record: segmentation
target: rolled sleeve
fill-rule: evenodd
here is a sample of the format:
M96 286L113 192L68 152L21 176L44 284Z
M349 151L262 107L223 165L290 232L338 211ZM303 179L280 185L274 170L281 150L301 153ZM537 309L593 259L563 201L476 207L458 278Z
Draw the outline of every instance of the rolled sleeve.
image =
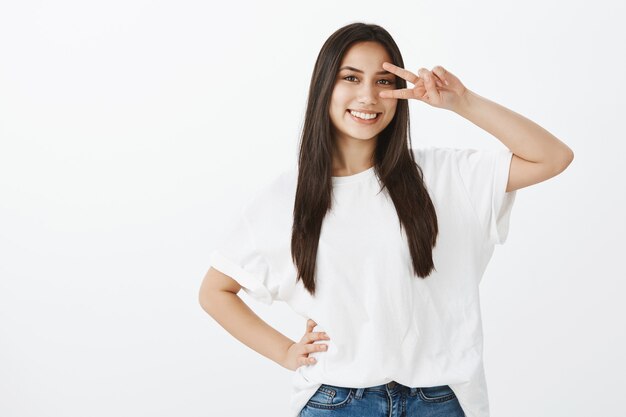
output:
M512 209L516 195L516 190L510 192L506 192L513 153L509 149L504 149L495 152L495 157L493 182L494 186L492 200L492 206L489 227L489 240L495 244L504 244L507 240Z
M487 150L465 149L455 149L455 158L464 186L484 232L488 243L493 245L502 244L507 240L512 209L516 195L516 191L506 192L511 162L513 154L509 149Z
M257 246L248 222L242 213L232 227L227 229L225 237L220 246L212 251L210 255L210 266L229 276L240 284L245 292L251 297L267 305L271 305L278 297L278 284L273 282L269 263Z

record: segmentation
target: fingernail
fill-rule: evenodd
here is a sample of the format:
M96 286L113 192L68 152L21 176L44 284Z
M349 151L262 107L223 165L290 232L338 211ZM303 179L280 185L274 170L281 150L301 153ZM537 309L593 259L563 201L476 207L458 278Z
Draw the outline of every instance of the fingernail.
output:
M445 84L448 85L449 85L449 82L446 80L444 80Z

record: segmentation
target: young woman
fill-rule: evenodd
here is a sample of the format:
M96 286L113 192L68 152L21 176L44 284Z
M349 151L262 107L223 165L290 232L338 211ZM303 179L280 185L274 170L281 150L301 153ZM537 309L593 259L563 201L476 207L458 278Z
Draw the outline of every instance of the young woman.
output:
M482 330L478 285L496 244L505 243L516 190L545 180L563 171L573 159L572 149L532 121L467 89L458 77L440 66L419 69L416 74L405 69L401 53L389 33L375 24L353 23L337 30L323 45L313 71L297 168L283 173L254 196L233 223L220 247L211 253L211 266L200 288L200 302L205 311L242 343L293 372L292 416L446 416L488 417L489 410L482 354ZM499 139L505 147L495 150L456 149L447 147L415 148L411 147L408 100L412 99L457 113ZM296 343L264 322L236 295L242 287L249 296L268 304L278 300L286 302L307 320L305 335Z

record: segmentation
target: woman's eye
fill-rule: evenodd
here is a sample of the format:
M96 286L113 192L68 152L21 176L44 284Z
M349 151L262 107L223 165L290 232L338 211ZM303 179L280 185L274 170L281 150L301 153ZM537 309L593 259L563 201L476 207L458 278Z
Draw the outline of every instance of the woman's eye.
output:
M395 82L386 79L382 79L384 85L393 85L394 83ZM356 79L356 77L351 75L349 76L344 77L345 80L351 81L352 78Z

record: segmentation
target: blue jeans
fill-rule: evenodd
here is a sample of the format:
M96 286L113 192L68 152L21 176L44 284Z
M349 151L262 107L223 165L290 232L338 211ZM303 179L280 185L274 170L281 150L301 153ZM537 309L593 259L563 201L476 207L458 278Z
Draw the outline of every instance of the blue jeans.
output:
M300 412L299 417L320 417L324 416L351 417L464 417L465 415L455 394L448 385L418 388L411 388L393 381L387 384L364 388L351 388L322 384Z

